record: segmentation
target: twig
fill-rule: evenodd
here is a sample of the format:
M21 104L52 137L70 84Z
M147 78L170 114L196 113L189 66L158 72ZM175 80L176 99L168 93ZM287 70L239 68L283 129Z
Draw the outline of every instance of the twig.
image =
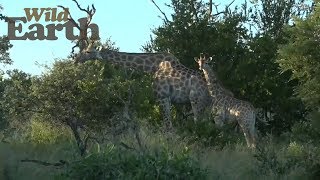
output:
M212 13L212 7L213 5L212 0L209 0L209 10L208 15L210 16Z
M69 10L70 9L63 7L65 6L60 5L56 6L61 8L66 12L67 12L69 16L68 20L72 22L76 27L78 29L81 31L81 29L79 25L78 26L78 22L77 24L74 19L73 19Z
M0 14L0 20L4 20L6 22L13 23L16 21L14 21L10 18L2 14Z
M231 5L236 1L234 0L232 2L228 4L225 8L226 9L225 11L217 12L218 13L211 15L213 16L217 16L223 13L226 13L226 10L229 9ZM217 11L217 6L215 6L216 8Z
M120 142L120 145L127 149L133 150L137 150L135 148L131 147L123 142Z
M165 19L166 22L170 22L169 21L166 15L155 2L156 1L152 0L151 1L163 15Z
M77 41L76 45L72 47L71 55L72 54L74 54L74 51L76 47L78 47L80 48L80 52L87 48L88 44L89 44L88 39L88 28L96 11L96 9L94 5L92 4L90 10L89 6L85 9L81 7L77 0L71 0L76 3L77 7L82 11L86 12L87 14L87 19L86 24L82 27L73 19L69 10L69 9L64 7L64 6L59 5L57 6L63 9L63 10L67 12L69 16L68 20L72 22L80 32L80 36L78 41Z
M27 162L39 164L45 166L60 166L67 165L68 163L67 161L61 160L59 162L55 163L51 163L43 161L37 160L23 159L25 160L21 160L21 162Z

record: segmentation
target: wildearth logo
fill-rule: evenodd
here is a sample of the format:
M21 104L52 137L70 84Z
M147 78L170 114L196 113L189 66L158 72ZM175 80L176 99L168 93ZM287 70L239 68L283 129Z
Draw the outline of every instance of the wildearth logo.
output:
M65 35L68 40L75 40L80 39L80 30L75 36L74 30L76 26L73 21L72 23L68 18L69 12L68 8L65 8L61 11L59 13L57 8L24 8L26 16L24 17L7 17L8 27L8 38L11 40L57 40L56 32L65 30ZM81 28L85 28L90 29L92 34L91 38L95 40L100 40L99 33L99 28L97 24L92 23L88 25L87 22L87 17L78 19L80 29ZM35 23L30 25L26 28L26 23L29 22L29 23L33 20L37 22L42 18L47 22L59 22L57 23L52 23L45 26L39 23ZM16 31L23 35L18 36Z

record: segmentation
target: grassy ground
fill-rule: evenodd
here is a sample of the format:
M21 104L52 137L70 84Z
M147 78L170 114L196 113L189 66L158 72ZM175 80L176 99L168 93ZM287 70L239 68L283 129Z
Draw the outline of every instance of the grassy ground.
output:
M314 179L319 173L320 161L319 148L312 144L306 144L294 142L287 142L280 143L273 140L270 137L259 139L264 142L257 150L249 150L244 143L237 143L224 146L221 150L213 147L206 147L200 144L192 143L186 139L174 134L167 134L151 132L147 130L141 130L140 135L140 146L137 140L132 134L123 135L117 139L117 145L110 142L100 144L92 143L86 158L87 160L94 157L93 161L99 161L99 155L107 152L111 152L112 148L119 146L122 151L115 150L112 155L113 161L117 166L126 168L127 164L139 162L148 162L143 167L146 173L155 166L164 166L161 168L170 170L171 166L173 173L179 173L183 172L183 168L189 168L191 173L190 177L200 167L209 179ZM15 179L19 180L30 179L69 179L58 175L65 172L70 167L64 166L58 167L41 165L37 163L27 162L21 162L21 160L31 159L54 163L64 160L70 162L80 161L77 166L83 162L85 168L76 170L83 171L86 167L94 169L99 168L92 164L85 164L89 161L81 161L76 144L69 138L57 140L50 144L46 144L37 142L13 141L9 143L0 143L0 179ZM122 143L136 150L127 150L121 146ZM105 158L102 163L108 163L111 159ZM186 154L185 158L181 158L180 154ZM123 154L127 152L132 155L128 156ZM142 155L147 157L141 159ZM150 159L154 163L149 163ZM312 172L312 176L307 175ZM132 158L127 160L123 158Z

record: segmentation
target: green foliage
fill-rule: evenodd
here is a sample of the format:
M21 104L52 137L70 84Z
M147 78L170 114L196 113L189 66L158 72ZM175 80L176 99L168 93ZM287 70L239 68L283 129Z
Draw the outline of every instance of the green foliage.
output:
M299 99L292 98L297 81L290 81L290 73L282 73L276 60L279 43L285 43L283 29L289 22L292 15L298 15L299 11L294 8L299 3L291 0L289 1L258 1L254 3L245 3L234 8L226 7L225 12L208 19L207 9L209 8L206 4L192 0L188 0L182 1L172 0L170 7L173 9L172 20L165 20L163 25L153 30L155 37L144 47L146 51L164 51L168 50L180 59L181 62L188 67L196 68L193 57L197 56L202 52L214 55L214 63L213 67L222 83L235 94L235 97L250 101L255 107L260 109L264 117L270 124L260 131L264 132L282 133L284 131L288 131L294 122L303 118L304 112L304 108ZM270 113L269 117L264 115Z
M45 145L56 144L66 142L71 140L72 142L72 136L70 132L66 127L67 126L58 126L42 119L38 117L33 117L31 121L30 128L30 134L27 135L27 140L28 140L32 143L37 144L41 144Z
M12 62L12 61L9 55L9 52L8 52L11 47L12 49L12 43L11 45L7 36L0 36L0 63L9 64L13 63ZM0 19L0 20L4 20L5 18L5 17L1 12L3 9L3 8L0 3Z
M254 156L257 158L259 168L257 169L259 173L266 175L271 175L271 174L277 178L285 177L285 176L289 177L292 176L296 178L301 178L316 179L320 177L320 173L319 169L320 165L320 158L319 154L320 150L318 147L308 144L299 144L295 142L291 142L288 146L280 147L275 146L269 143L265 146L260 147Z
M297 94L310 109L315 110L319 110L320 104L320 74L319 72L320 64L319 60L320 56L319 28L320 20L320 14L319 1L315 1L317 4L313 12L309 16L304 19L295 19L295 25L291 27L287 27L288 38L288 43L282 46L279 51L279 59L278 61L283 71L291 71L293 79L299 79L299 85L295 89Z
M227 124L220 128L215 125L213 119L204 119L201 121L194 123L193 119L188 119L188 121L183 123L181 122L177 122L182 124L179 125L178 123L177 128L179 129L179 133L187 139L191 143L197 143L202 145L206 147L213 147L217 149L222 149L227 145L231 145L229 144L235 145L235 144L240 142L244 142L244 137L242 132L235 132L236 126L236 124Z
M200 179L204 179L206 176L206 171L201 169L198 162L191 158L187 150L173 154L170 150L161 148L154 151L143 153L135 152L131 150L124 150L111 146L101 153L93 154L81 160L70 165L63 176L72 179Z
M304 143L308 142L309 143L316 144L320 143L319 136L320 138L320 131L313 122L299 122L293 125L290 135L290 137L291 139L300 143ZM315 121L316 124L319 121Z
M12 62L12 61L9 55L9 50L12 46L12 43L11 45L7 36L1 36L0 39L0 62L6 64L11 64Z
M29 119L32 115L33 108L31 105L35 100L31 94L31 87L33 79L31 75L18 70L7 71L9 78L7 79L3 79L1 83L2 83L2 89L0 105L3 112L3 125L2 129L10 129L10 130L14 129L17 131L24 131L26 126L25 126ZM9 137L13 135L8 131L7 131Z
M150 87L151 85L149 78L141 76L133 73L132 77L128 77L128 73L121 70L115 69L112 65L103 63L98 61L89 61L84 64L75 64L67 61L55 62L53 69L49 73L44 75L34 84L33 93L41 103L38 109L53 120L66 123L70 122L73 117L79 124L84 125L91 129L101 129L102 126L113 126L117 121L111 119L118 113L122 113L124 104L128 99L129 93L133 94L132 104L133 112L144 113L148 110L149 98L152 92Z

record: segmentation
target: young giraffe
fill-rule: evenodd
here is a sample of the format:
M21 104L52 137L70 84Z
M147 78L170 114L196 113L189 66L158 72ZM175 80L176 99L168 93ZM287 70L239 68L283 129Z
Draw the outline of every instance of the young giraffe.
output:
M83 62L89 60L95 60L93 59L108 61L112 63L118 64L125 68L131 68L153 74L154 81L153 82L153 89L162 111L163 117L167 128L172 129L171 114L171 103L182 104L187 103L191 103L192 111L194 115L194 121L197 121L198 115L206 106L210 105L211 99L205 80L202 74L196 71L187 68L179 62L177 58L171 54L167 53L129 53L112 51L107 49L101 48L97 50L92 47L88 47L88 49L82 52L76 57L76 61ZM219 87L222 85L217 85L215 86ZM233 93L229 92L230 96Z
M216 88L217 77L212 69L209 65L207 59L201 54L199 59L195 57L195 61L198 63L200 71L201 69L205 77L210 94L212 97L212 102L211 109L212 107L212 112L216 114L215 122L218 126L222 126L225 123L229 123L235 121L239 124L243 131L247 144L249 148L255 148L256 144L255 123L255 110L252 104L248 102L234 98L220 91L219 88Z

